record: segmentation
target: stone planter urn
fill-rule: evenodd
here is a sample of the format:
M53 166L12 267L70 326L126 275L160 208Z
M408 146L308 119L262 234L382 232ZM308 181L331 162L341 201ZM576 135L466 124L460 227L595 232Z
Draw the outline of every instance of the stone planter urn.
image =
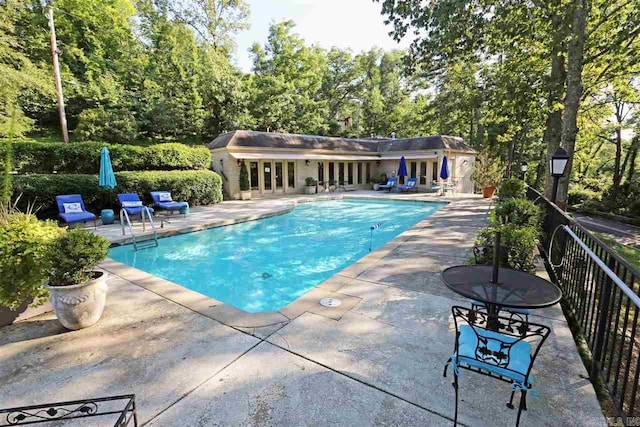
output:
M99 271L95 271L93 279L87 282L81 284L68 286L51 286L46 283L45 288L50 292L50 302L57 317L61 324L66 328L72 330L76 330L88 327L96 323L100 318L103 312L105 306L107 290L107 284L106 282L107 274Z
M249 190L247 191L241 191L240 194L241 196L241 200L251 200L251 191Z
M304 189L305 194L309 195L311 194L315 194L316 192L316 187L315 185L313 186L305 186L305 191Z
M381 184L376 184L378 183L374 184L373 185L373 190L378 191L379 189L379 185Z

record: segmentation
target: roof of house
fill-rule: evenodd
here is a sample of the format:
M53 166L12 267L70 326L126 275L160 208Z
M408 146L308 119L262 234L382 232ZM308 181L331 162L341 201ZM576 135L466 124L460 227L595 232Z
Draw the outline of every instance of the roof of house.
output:
M418 151L443 149L470 152L475 152L462 138L443 135L397 139L355 139L309 135L289 134L240 130L232 131L220 135L207 145L210 149L214 149L226 147L264 148L318 150L345 152L378 153L402 151Z

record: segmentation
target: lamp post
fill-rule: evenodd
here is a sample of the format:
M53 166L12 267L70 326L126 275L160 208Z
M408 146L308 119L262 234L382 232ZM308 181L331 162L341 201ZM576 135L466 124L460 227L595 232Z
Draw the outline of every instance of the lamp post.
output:
M521 173L521 179L524 180L525 180L525 177L528 166L527 162L524 162L524 160L521 164L521 169L520 167Z
M570 157L569 156L566 150L561 147L559 147L552 156L550 160L550 175L554 178L552 194L552 202L556 203L556 198L559 180L563 176Z

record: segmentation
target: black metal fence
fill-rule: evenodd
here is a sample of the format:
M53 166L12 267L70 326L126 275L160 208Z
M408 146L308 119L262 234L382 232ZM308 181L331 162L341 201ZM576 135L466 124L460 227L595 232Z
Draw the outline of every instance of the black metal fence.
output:
M606 245L535 190L529 187L527 197L543 209L544 216L541 244L552 278L562 289L564 303L584 337L591 353L590 376L595 385L598 376L607 387L621 419L627 425L630 417L640 417L639 386L640 364L640 340L638 324L640 301L640 273Z

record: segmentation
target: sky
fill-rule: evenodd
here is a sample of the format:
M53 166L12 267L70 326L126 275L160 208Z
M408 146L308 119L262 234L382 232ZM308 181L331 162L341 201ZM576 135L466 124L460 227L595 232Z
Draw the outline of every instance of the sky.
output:
M267 41L269 23L291 19L296 23L295 32L303 38L308 45L315 44L327 49L332 47L349 48L355 53L375 47L386 49L405 48L409 45L409 40L403 40L401 44L396 43L388 34L391 28L383 24L384 17L380 13L382 5L371 0L249 0L250 8L250 29L240 32L236 37L237 48L235 56L237 65L245 72L250 71L252 65L248 50L255 41L262 45Z

